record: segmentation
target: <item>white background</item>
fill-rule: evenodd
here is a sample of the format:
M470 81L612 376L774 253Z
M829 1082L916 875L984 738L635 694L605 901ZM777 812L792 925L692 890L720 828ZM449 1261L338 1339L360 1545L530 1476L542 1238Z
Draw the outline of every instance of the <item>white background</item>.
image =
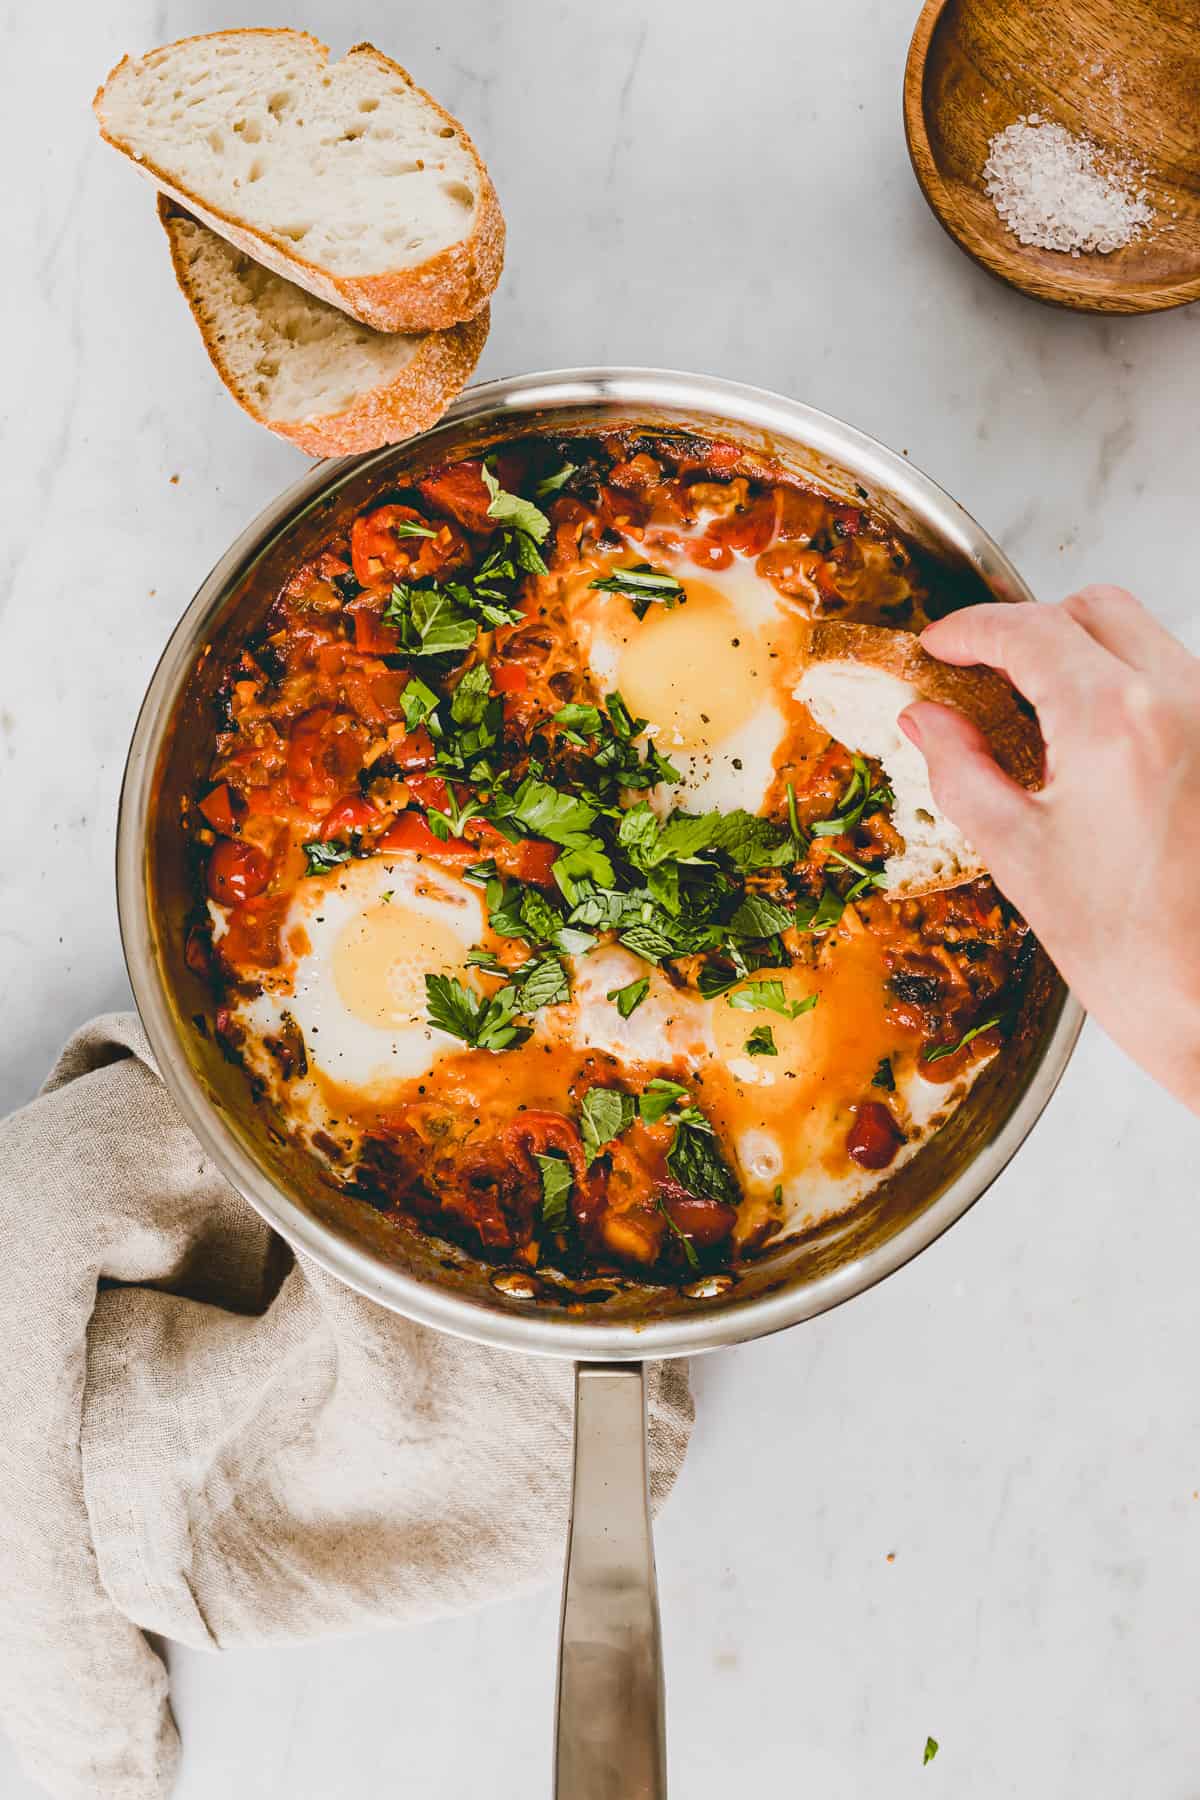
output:
M1 597L0 1109L30 1096L66 1031L94 1011L127 1003L110 879L116 794L136 707L163 641L200 580L241 526L304 466L298 453L251 426L217 384L174 284L148 188L98 140L87 103L120 54L229 23L302 23L340 49L369 36L462 116L489 161L509 222L508 258L482 374L607 361L687 367L765 384L832 411L909 454L985 522L1045 598L1097 577L1131 584L1194 646L1200 519L1196 383L1200 309L1124 323L1047 311L991 282L944 238L911 180L900 123L901 67L916 7L899 0L605 0L444 0L424 8L318 0L288 19L224 4L73 0L9 9L4 30L10 364L4 375L4 584ZM1196 1189L1200 1129L1089 1029L1050 1113L987 1200L915 1265L828 1319L695 1366L697 1435L658 1535L675 1796L923 1796L1191 1800L1200 1794L1200 1499L1200 1219ZM179 1800L358 1800L547 1794L557 1594L411 1632L282 1652L170 1658L185 1755ZM0 1743L3 1800L33 1795Z

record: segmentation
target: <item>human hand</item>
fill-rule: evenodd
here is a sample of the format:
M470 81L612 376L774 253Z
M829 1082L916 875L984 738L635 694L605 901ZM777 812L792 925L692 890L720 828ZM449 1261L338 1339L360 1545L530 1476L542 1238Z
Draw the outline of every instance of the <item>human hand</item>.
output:
M900 716L900 725L926 756L935 800L983 857L1000 888L1022 913L1083 1005L1133 1059L1185 1103L1200 1113L1200 660L1192 656L1129 592L1091 585L1057 605L991 604L962 610L928 626L920 641L929 653L953 665L987 664L1003 672L1036 709L1046 746L1045 786L1029 794L1000 771L979 731L959 713L935 703L914 703Z

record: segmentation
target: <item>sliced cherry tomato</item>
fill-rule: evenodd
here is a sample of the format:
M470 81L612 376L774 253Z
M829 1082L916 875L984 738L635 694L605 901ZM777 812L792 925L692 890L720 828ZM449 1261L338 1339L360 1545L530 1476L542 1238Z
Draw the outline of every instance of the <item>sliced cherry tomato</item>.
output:
M847 1153L859 1166L874 1170L883 1169L891 1163L904 1139L901 1130L889 1109L880 1102L866 1101L858 1104L856 1120L847 1138Z
M432 857L447 863L461 865L474 862L479 854L476 845L462 838L439 839L431 829L421 813L409 810L402 813L379 841L379 848L384 851L408 851Z
M398 653L400 646L399 630L395 627L384 623L379 610L355 607L352 601L347 610L352 612L354 624L354 641L356 650L375 655L385 655Z
M660 1191L662 1205L673 1225L698 1247L707 1248L718 1244L730 1235L737 1221L737 1208L712 1198L694 1195L670 1181L662 1184Z
M199 804L199 809L211 827L227 837L233 837L237 832L238 809L244 812L246 806L227 784L223 783L213 789Z
M457 528L443 520L428 520L413 508L390 503L356 519L351 530L351 555L355 578L364 588L377 587L398 577L413 580L423 579L464 563L470 550ZM417 528L413 533L397 529L406 524Z
M448 803L449 795L446 783L440 776L416 773L406 775L405 782L411 798L417 806L427 809L431 807L440 810L446 810Z
M489 850L501 874L530 884L546 887L554 887L553 865L559 854L559 846L539 840L527 839L512 843L496 832L494 842L489 842ZM471 821L466 828L469 833L475 821Z
M300 716L292 724L287 753L287 762L290 794L295 803L315 807L348 787L362 766L363 727L349 714L337 713L327 707L318 707Z
M435 752L431 736L423 725L408 733L392 751L392 760L404 771L424 769L434 760Z
M351 793L342 797L322 820L317 833L319 840L326 841L355 832L369 831L381 824L381 815L359 793Z
M554 1149L564 1152L571 1166L573 1177L579 1189L585 1189L589 1181L580 1134L574 1122L564 1115L548 1109L531 1108L517 1114L504 1128L501 1134L501 1142L506 1152L524 1174L535 1174L534 1156Z
M492 668L491 673L493 690L502 694L522 693L528 690L530 678L527 670L518 664L506 662Z
M270 864L263 852L255 845L223 838L214 847L209 859L207 875L208 889L213 899L226 906L236 905L262 894L270 881Z
M470 460L437 468L417 483L420 492L434 506L471 532L489 533L496 529L496 522L488 513L492 498L483 480L481 460ZM496 475L502 489L511 492L517 491L522 471L520 462L510 454L501 451L496 464Z

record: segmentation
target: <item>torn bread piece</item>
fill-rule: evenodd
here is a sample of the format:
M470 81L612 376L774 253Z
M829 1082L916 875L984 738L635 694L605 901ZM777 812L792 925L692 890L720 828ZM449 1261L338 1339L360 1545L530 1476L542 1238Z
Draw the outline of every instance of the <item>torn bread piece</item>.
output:
M117 65L92 102L103 136L151 180L238 248L312 293L380 330L409 332L446 328L479 313L497 284L503 261L504 222L487 170L466 132L404 69L369 44L360 44L331 64L327 47L307 32L282 29L235 29L182 40Z
M487 338L488 311L444 331L409 334L380 333L260 265L160 193L159 216L167 234L177 280L189 304L210 359L231 394L254 419L315 457L362 452L409 437L432 426L468 380Z
M1036 790L1042 783L1043 744L1036 720L1001 674L983 667L958 668L941 662L924 651L914 634L884 627L830 621L813 623L809 629L804 672L794 692L816 722L843 746L880 762L895 795L891 822L904 840L904 853L885 862L888 898L898 899L958 885L986 873L985 865L957 827L939 810L932 794L924 755L898 727L898 714L915 701L933 701L958 709L982 731L1002 769L1025 787Z

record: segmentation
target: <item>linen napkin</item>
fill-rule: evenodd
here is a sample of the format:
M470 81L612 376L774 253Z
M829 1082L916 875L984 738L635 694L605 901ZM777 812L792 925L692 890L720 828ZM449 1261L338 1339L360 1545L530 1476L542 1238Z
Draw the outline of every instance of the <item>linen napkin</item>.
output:
M93 1022L71 1039L39 1098L0 1126L0 1713L31 1775L61 1800L159 1800L170 1791L179 1753L163 1666L143 1634L150 1630L194 1646L261 1645L411 1622L483 1605L558 1574L564 1544L571 1470L572 1371L565 1363L498 1353L423 1329L360 1297L287 1248L210 1165L166 1094L137 1019L116 1014ZM662 1364L650 1373L651 1496L661 1503L681 1466L693 1414L683 1365Z

